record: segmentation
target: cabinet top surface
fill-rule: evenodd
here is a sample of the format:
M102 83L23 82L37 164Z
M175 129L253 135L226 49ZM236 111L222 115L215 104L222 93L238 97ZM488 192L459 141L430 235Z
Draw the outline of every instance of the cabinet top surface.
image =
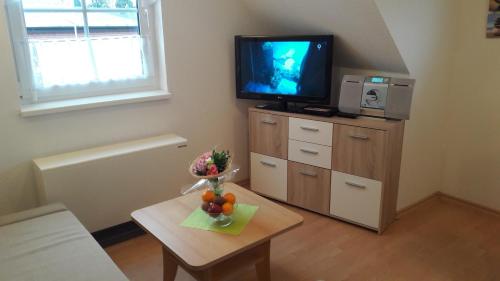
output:
M268 110L255 108L249 108L249 112L253 112L269 114L281 116L291 117L317 121L326 122L337 124L347 125L370 128L382 130L390 130L403 125L405 121L399 120L390 120L379 118L370 117L366 117L362 116L354 119L335 116L331 117L326 117L294 113L277 111Z

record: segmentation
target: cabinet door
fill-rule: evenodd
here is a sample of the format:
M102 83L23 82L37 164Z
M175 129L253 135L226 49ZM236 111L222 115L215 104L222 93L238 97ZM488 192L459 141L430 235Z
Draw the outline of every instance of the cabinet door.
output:
M331 196L330 209L332 215L354 222L377 229L379 228L382 186L381 182L334 171L333 170L331 184Z
M288 203L323 214L328 214L330 209L330 177L331 173L329 169L324 169L291 161L288 161Z
M352 126L335 124L334 126L333 149L333 155L332 166L333 170L362 177L383 181L384 165L384 151L386 136L385 131Z
M288 145L288 117L262 113L254 112L250 112L249 120L250 122L250 151L261 154L276 157L283 159L287 159Z
M267 156L255 153L251 153L251 189L256 192L261 194L267 196L283 201L287 201L287 161L282 159Z

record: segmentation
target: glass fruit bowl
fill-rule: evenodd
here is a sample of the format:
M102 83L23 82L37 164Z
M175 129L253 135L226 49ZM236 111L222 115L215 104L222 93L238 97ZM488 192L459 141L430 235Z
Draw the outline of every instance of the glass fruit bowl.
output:
M214 224L220 227L225 227L230 225L233 221L232 215L237 207L235 194L229 193L223 194L220 186L219 189L215 189L209 188L203 192L201 197L203 202L201 208L212 219Z
M232 215L225 215L222 213L207 213L212 219L214 224L220 227L226 227L232 224L233 220Z

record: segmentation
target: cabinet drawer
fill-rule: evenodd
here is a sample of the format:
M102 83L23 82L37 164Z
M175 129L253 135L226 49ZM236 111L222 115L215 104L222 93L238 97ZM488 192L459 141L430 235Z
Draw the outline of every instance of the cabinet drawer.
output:
M384 151L386 136L385 131L352 126L335 124L334 129L335 133L333 137L333 148L335 152L333 156L332 166L334 170L362 177L383 181L384 165Z
M283 159L287 159L288 123L288 117L262 113L251 112L249 117L250 137L250 151L261 154L277 157Z
M330 213L335 216L354 222L378 229L379 228L380 214L382 183L378 181L350 175L344 173L332 171L331 190Z
M332 149L331 147L299 141L289 140L288 150L288 154L289 160L297 162L311 165L327 169L331 169L331 161Z
M255 153L251 153L251 189L256 192L279 200L286 201L287 199L287 161L282 159L267 156Z
M331 123L309 120L297 118L289 118L289 138L295 140L308 142L328 146L332 146L332 140L333 124Z
M330 191L331 171L329 170L290 161L288 161L288 203L295 205L314 211L325 214L329 214L330 196Z

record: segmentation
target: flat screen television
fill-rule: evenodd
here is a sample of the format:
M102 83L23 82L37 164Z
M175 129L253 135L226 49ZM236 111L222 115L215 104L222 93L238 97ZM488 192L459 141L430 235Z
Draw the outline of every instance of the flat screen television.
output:
M322 104L329 104L331 94L332 62L334 35L309 35L307 36L281 36L277 37L265 36L235 36L236 72L236 90L237 98L271 100L279 101L285 104L289 101L296 102Z

